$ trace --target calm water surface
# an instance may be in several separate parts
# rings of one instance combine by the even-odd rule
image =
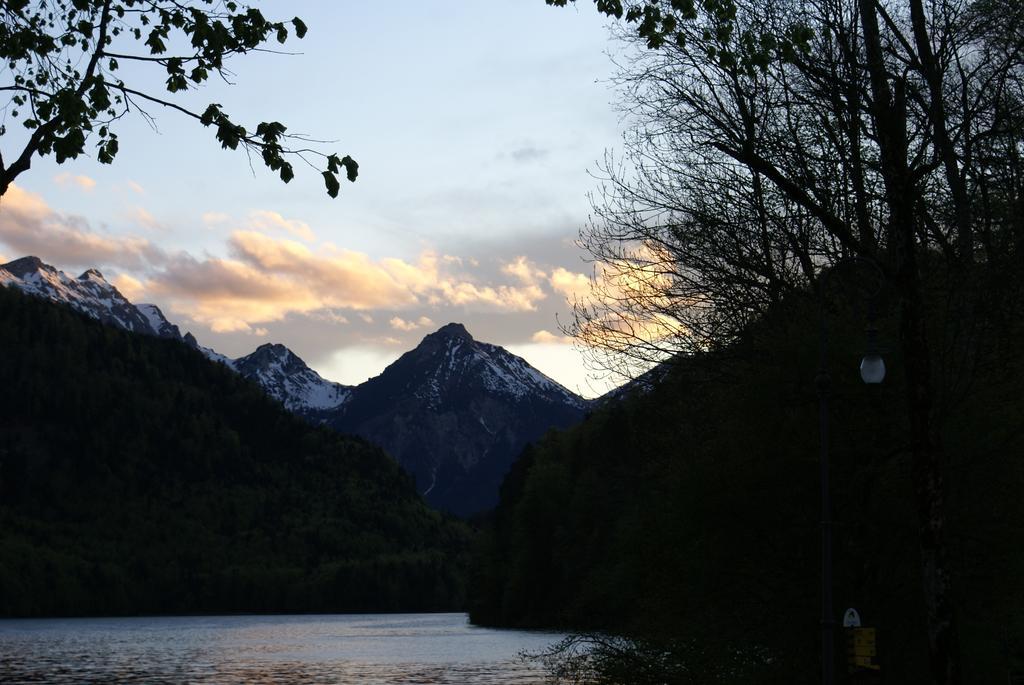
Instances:
[[[530,685],[546,682],[540,666],[518,657],[520,652],[537,652],[561,638],[559,634],[485,629],[469,625],[465,614],[175,617],[84,619],[0,620],[0,682],[9,685],[20,683],[136,683],[142,684],[199,683],[205,684],[254,683],[265,685],[282,683],[325,684],[469,683]]]

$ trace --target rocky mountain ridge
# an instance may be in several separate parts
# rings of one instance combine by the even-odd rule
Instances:
[[[75,310],[122,329],[155,337],[181,339],[178,327],[170,323],[156,305],[146,304],[134,305],[126,298],[95,269],[89,269],[75,279],[34,257],[30,256],[0,265],[0,285],[16,288],[28,294],[68,305]]]
[[[232,359],[200,344],[190,332],[182,335],[178,327],[168,321],[158,306],[151,304],[133,304],[96,269],[89,269],[75,279],[36,257],[28,256],[0,266],[0,285],[16,288],[28,294],[67,305],[79,312],[127,331],[155,337],[179,340],[201,352],[210,359],[223,364],[261,385],[266,392],[294,412],[316,411],[335,407],[345,400],[350,389],[346,386],[324,379],[283,345],[263,345],[248,356]]]
[[[451,323],[426,337],[377,376],[355,387],[326,380],[283,344],[264,344],[250,354],[234,360],[200,344],[190,332],[183,335],[154,304],[133,305],[94,268],[74,279],[35,257],[26,257],[0,266],[0,284],[65,305],[115,327],[141,334],[178,340],[255,382],[293,413],[344,432],[359,435],[384,448],[416,479],[418,489],[431,505],[465,516],[493,507],[502,478],[524,447],[551,428],[565,428],[581,420],[591,404],[499,346],[474,340],[462,324]]]

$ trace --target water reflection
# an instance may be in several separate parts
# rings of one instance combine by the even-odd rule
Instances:
[[[423,615],[224,617],[193,617],[0,621],[0,680],[4,683],[123,683],[156,684],[201,683],[205,684],[250,683],[273,685],[288,683],[384,685],[414,683],[521,685],[545,682],[539,666],[516,657],[522,651],[539,651],[562,636],[518,631],[498,631],[469,626],[463,613]]]

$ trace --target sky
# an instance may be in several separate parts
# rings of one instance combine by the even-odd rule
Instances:
[[[317,170],[296,166],[296,178],[287,186],[243,153],[222,150],[210,130],[160,107],[149,108],[154,124],[139,115],[119,121],[120,153],[112,166],[86,157],[58,166],[49,158],[38,159],[0,202],[0,257],[4,261],[31,254],[73,274],[95,266],[132,301],[157,303],[173,323],[193,332],[202,344],[235,358],[267,342],[284,343],[326,378],[348,384],[366,381],[445,322],[461,321],[476,339],[504,346],[572,390],[593,397],[622,379],[600,378],[558,326],[572,319],[567,299],[586,293],[591,266],[574,242],[591,209],[587,196],[597,185],[588,172],[620,141],[622,124],[607,80],[613,69],[606,21],[589,1],[570,8],[550,8],[541,0],[394,0],[387,2],[259,2],[265,15],[286,19],[298,14],[309,27],[308,35],[281,48],[293,54],[251,54],[230,62],[231,84],[217,82],[185,96],[184,103],[200,111],[211,101],[252,129],[260,120],[281,120],[291,131],[326,141],[317,147],[357,159],[360,177],[330,200]],[[122,77],[155,89],[163,85],[158,73],[128,70]],[[0,143],[6,155],[13,141],[6,135]]]

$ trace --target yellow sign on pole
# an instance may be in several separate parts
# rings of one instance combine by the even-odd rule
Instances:
[[[877,655],[876,638],[876,632],[875,628],[853,627],[847,629],[847,651],[848,663],[852,671],[864,669],[875,671],[880,670],[880,666],[874,662]]]
[[[876,656],[876,640],[875,629],[871,628],[861,628],[859,629],[854,629],[854,654],[858,656]]]

